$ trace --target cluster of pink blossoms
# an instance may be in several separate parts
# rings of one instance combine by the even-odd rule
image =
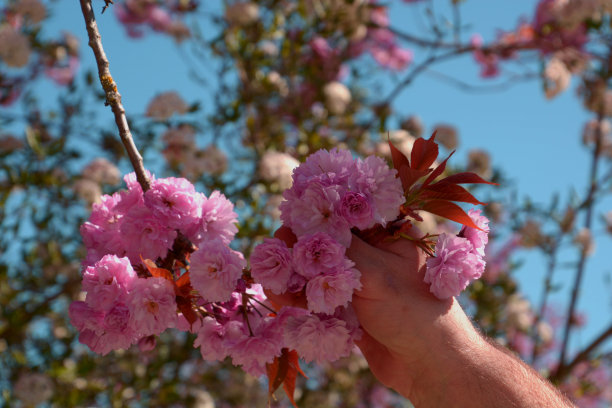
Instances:
[[[175,327],[179,316],[177,308],[177,287],[172,279],[150,276],[143,264],[144,259],[162,262],[173,255],[181,260],[181,254],[175,253],[175,240],[180,235],[198,247],[190,257],[190,285],[197,291],[202,302],[216,302],[229,301],[237,288],[246,262],[242,254],[229,248],[229,244],[237,231],[236,224],[237,216],[230,201],[218,192],[213,192],[209,197],[197,192],[189,181],[179,178],[152,179],[150,189],[144,194],[133,173],[124,178],[129,190],[102,197],[101,203],[95,204],[89,220],[82,225],[81,231],[88,254],[84,261],[83,288],[87,293],[85,300],[74,302],[70,307],[71,320],[81,333],[80,341],[98,353],[105,354],[114,349],[126,348],[142,339],[159,334],[167,328]]]
[[[359,333],[359,324],[347,309],[329,310],[330,315],[314,315],[305,309],[285,308],[277,314],[267,303],[261,286],[243,279],[244,256],[228,246],[236,232],[236,215],[230,202],[216,191],[208,197],[195,191],[192,184],[181,178],[152,179],[150,189],[144,193],[132,174],[124,177],[129,190],[102,197],[101,204],[95,204],[90,219],[80,228],[88,251],[83,276],[83,289],[86,293],[85,301],[72,302],[69,311],[72,323],[80,332],[79,341],[98,353],[105,354],[116,349],[125,349],[136,343],[144,351],[155,346],[155,337],[171,327],[198,335],[193,345],[199,348],[203,358],[211,361],[222,360],[229,356],[235,365],[241,365],[246,372],[258,376],[266,373],[266,365],[282,354],[283,349],[301,350],[304,359],[322,362],[349,353],[353,338]],[[181,236],[198,247],[189,257],[188,272],[180,273],[184,265],[167,266],[172,259],[181,260],[185,254],[180,246]],[[358,274],[345,259],[345,269],[354,278],[353,285],[359,285]],[[330,347],[316,352],[311,339],[318,339]],[[343,256],[345,248],[336,244],[335,250]]]
[[[486,263],[484,259],[485,253],[485,247],[488,242],[488,219],[482,215],[480,210],[471,210],[467,213],[481,230],[464,226],[458,235],[443,233],[439,235],[435,250],[436,256],[427,260],[427,268],[424,281],[430,284],[430,290],[437,298],[444,299],[459,295],[471,281],[480,278],[484,272]]]
[[[289,346],[294,349],[307,361],[332,361],[349,354],[356,339],[361,335],[358,323],[350,304],[353,293],[361,288],[360,273],[344,254],[351,241],[351,228],[368,229],[377,224],[385,225],[398,217],[400,205],[404,202],[403,190],[395,170],[390,169],[382,159],[372,156],[364,160],[354,159],[349,151],[334,149],[330,151],[321,150],[308,157],[306,161],[294,170],[292,187],[283,193],[285,200],[281,205],[281,217],[285,227],[289,227],[298,239],[290,248],[280,239],[267,239],[255,249],[251,257],[251,273],[253,278],[265,288],[276,294],[289,293],[305,293],[308,310],[303,310],[296,317],[294,310],[286,320],[286,339]],[[285,314],[288,308],[282,308],[279,315]]]

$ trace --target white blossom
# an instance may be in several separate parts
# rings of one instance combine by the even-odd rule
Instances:
[[[345,112],[351,101],[351,92],[344,84],[334,81],[336,82],[331,82],[325,85],[323,91],[325,98],[325,103],[328,109],[332,114],[341,115]]]
[[[278,183],[279,188],[282,190],[290,188],[292,184],[292,172],[299,164],[298,160],[286,153],[272,151],[268,151],[263,156],[260,163],[259,170],[261,176],[265,181]]]
[[[183,114],[188,111],[188,107],[186,103],[176,91],[169,91],[157,95],[149,104],[146,111],[146,116],[159,120],[166,120],[174,114]]]

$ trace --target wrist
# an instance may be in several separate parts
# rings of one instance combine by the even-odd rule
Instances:
[[[401,393],[409,398],[415,406],[435,406],[452,404],[454,391],[464,389],[466,380],[465,375],[466,369],[476,366],[480,358],[487,354],[492,347],[473,326],[456,299],[452,299],[452,303],[445,313],[438,316],[423,334],[422,341],[424,345],[422,354],[417,358],[412,359],[412,364],[407,368],[414,374],[409,389]]]

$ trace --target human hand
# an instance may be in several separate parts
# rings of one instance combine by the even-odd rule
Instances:
[[[351,247],[347,251],[347,255],[356,263],[356,267],[361,273],[362,290],[353,295],[352,304],[364,332],[362,339],[356,342],[367,359],[374,374],[381,382],[406,396],[410,395],[415,384],[432,376],[441,376],[431,361],[439,365],[444,365],[443,355],[449,348],[445,343],[452,339],[454,345],[457,340],[466,341],[465,330],[476,340],[481,339],[454,299],[440,301],[429,292],[429,285],[423,282],[425,270],[425,254],[410,241],[404,239],[390,242],[381,241],[373,246],[353,235]],[[306,301],[303,295],[278,294],[266,293],[272,301],[281,305],[305,307]],[[296,241],[289,229],[282,227],[274,234],[290,246]]]

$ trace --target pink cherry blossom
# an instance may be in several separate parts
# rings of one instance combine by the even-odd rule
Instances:
[[[204,317],[201,326],[197,333],[197,337],[194,342],[194,347],[199,348],[203,359],[210,361],[214,361],[223,360],[227,355],[227,350],[224,346],[223,343],[225,332],[223,325],[219,324],[216,320],[210,317]]]
[[[468,215],[481,230],[465,226],[464,226],[459,234],[459,236],[466,238],[472,243],[474,252],[483,257],[485,256],[485,247],[488,242],[488,238],[489,228],[488,224],[489,222],[488,218],[481,214],[481,210],[469,209]]]
[[[168,250],[172,248],[175,239],[177,235],[176,231],[168,226],[159,219],[153,212],[143,205],[138,205],[131,208],[124,218],[120,229],[125,246],[126,254],[132,263],[137,264],[141,262],[141,258],[156,260],[158,257],[163,259],[166,255]]]
[[[134,282],[132,290],[130,294],[130,301],[129,306],[131,314],[130,325],[138,332],[144,335],[159,334],[168,328],[174,327],[177,319],[177,308],[173,286],[169,281],[163,278],[149,278],[145,279],[139,278]]]
[[[306,189],[300,198],[284,202],[280,204],[281,214],[281,218],[285,225],[289,226],[297,236],[321,232],[325,232],[331,236],[346,247],[350,246],[351,237],[350,226],[346,220],[339,213],[338,209],[343,188],[338,185],[325,186],[318,182],[312,182]],[[285,198],[289,197],[288,193]]]
[[[364,193],[358,192],[350,191],[345,193],[341,200],[340,209],[341,214],[347,221],[351,225],[363,230],[372,227],[375,223],[373,216],[373,209],[369,199]]]
[[[246,263],[242,254],[230,248],[219,239],[215,239],[211,241],[206,241],[200,245],[200,248],[191,255],[191,267],[190,272],[191,282],[194,287],[204,299],[213,302],[220,302],[229,300],[238,280],[241,276]]]
[[[351,299],[354,291],[361,289],[360,274],[356,269],[352,268],[352,261],[331,274],[317,276],[310,280],[306,287],[306,294],[308,305],[308,309],[317,313],[333,314],[336,308],[340,306],[347,306]]]
[[[339,319],[332,317],[313,315],[306,315],[297,317],[287,317],[284,334],[284,341],[288,347],[296,350],[302,358],[308,362],[314,361],[318,363],[333,361],[350,354],[352,347],[352,343],[350,340],[350,333],[345,322]]]
[[[389,222],[395,220],[399,214],[399,207],[405,200],[400,179],[396,177],[397,171],[394,169],[390,169],[384,160],[375,156],[369,156],[364,160],[357,163],[359,173],[355,182],[358,190],[370,197],[373,204],[374,220],[384,226]]]
[[[144,201],[146,205],[156,216],[170,227],[174,229],[185,230],[191,225],[196,224],[199,220],[201,212],[202,196],[196,193],[193,185],[187,180],[183,178],[176,178],[170,177],[156,180],[151,183],[151,188],[144,194]]]
[[[344,263],[346,248],[341,245],[329,235],[323,232],[316,232],[318,233],[302,235],[294,246],[293,251],[294,262],[297,272],[308,279],[310,279],[320,274],[333,271]]]
[[[288,282],[293,272],[292,254],[284,242],[278,239],[265,239],[263,243],[255,247],[250,259],[251,265],[251,273],[254,279],[276,294],[280,294],[286,291]]]
[[[213,191],[213,193],[206,199],[202,205],[201,214],[201,219],[197,233],[194,234],[194,241],[197,245],[201,241],[219,238],[227,244],[231,241],[238,230],[236,226],[237,220],[237,215],[234,211],[234,206],[224,195],[217,191]]]
[[[98,310],[109,310],[116,302],[123,301],[127,298],[128,291],[133,283],[137,278],[136,274],[127,258],[119,258],[114,255],[106,255],[92,267],[88,267],[83,274],[83,289],[88,292],[86,299],[87,304]]]
[[[479,256],[473,252],[473,247],[469,240],[446,233],[442,233],[438,238],[435,250],[436,256],[427,260],[427,268],[424,280],[427,283],[431,284],[430,290],[437,298],[444,299],[459,295],[462,290],[464,290],[471,281],[480,277],[484,271],[485,261]]]

